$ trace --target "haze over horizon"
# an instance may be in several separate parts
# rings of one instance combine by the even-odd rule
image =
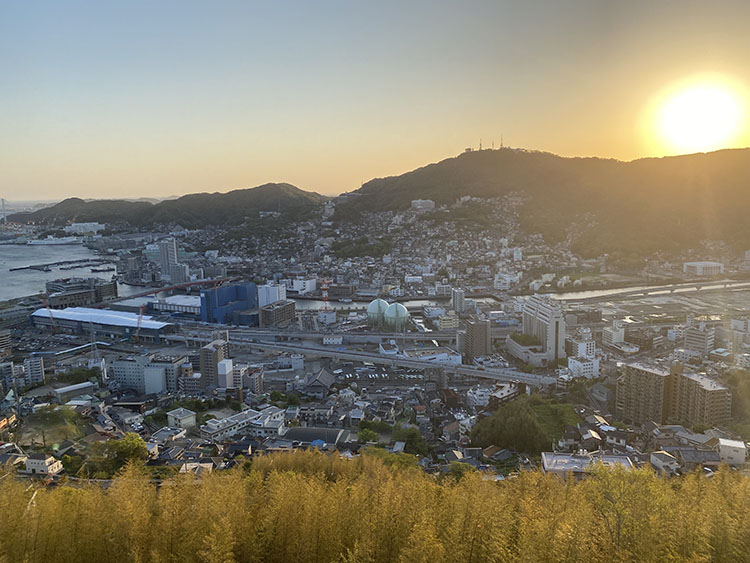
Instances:
[[[750,71],[744,59],[750,47],[745,25],[750,17],[750,5],[743,2],[631,2],[626,4],[537,2],[533,5],[489,2],[462,4],[420,1],[371,5],[330,2],[306,5],[227,2],[209,5],[192,2],[106,4],[8,3],[0,7],[0,71],[5,83],[1,89],[0,195],[10,200],[54,200],[71,196],[105,198],[164,197],[196,192],[220,192],[272,182],[286,182],[327,195],[350,191],[372,178],[394,175],[458,154],[466,147],[510,145],[568,156],[597,156],[624,160],[696,151],[675,150],[656,134],[654,107],[669,92],[690,80],[727,84],[739,101],[736,129],[718,149],[750,146],[747,112]]]

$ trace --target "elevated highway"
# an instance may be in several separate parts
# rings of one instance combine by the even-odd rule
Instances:
[[[590,303],[604,301],[613,301],[632,298],[640,298],[660,295],[664,296],[677,294],[681,295],[699,292],[703,293],[729,290],[734,289],[750,289],[750,281],[724,280],[700,282],[690,282],[660,286],[654,286],[631,289],[612,290],[604,295],[596,295],[588,297],[572,298],[565,299],[569,302],[585,302]],[[591,290],[595,292],[599,290]]]
[[[233,347],[249,350],[289,352],[347,361],[369,362],[373,364],[405,368],[420,369],[443,368],[446,372],[469,377],[488,379],[503,382],[520,382],[533,386],[544,386],[552,384],[556,381],[554,377],[530,374],[511,369],[481,369],[471,366],[441,364],[429,361],[412,359],[398,356],[320,346],[304,343],[271,342],[255,339],[232,337],[231,342]],[[184,341],[185,335],[175,334],[167,337],[170,341],[177,342]],[[207,343],[211,337],[207,335],[202,342]]]

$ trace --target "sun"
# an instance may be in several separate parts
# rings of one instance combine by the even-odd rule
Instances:
[[[657,129],[662,142],[670,152],[702,152],[727,148],[739,141],[744,131],[746,118],[745,105],[741,95],[729,85],[718,83],[694,83],[679,88],[665,96],[657,115]]]

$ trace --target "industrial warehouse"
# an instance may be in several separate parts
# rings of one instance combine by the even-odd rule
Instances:
[[[176,329],[175,325],[154,320],[151,316],[144,315],[140,316],[134,313],[79,307],[72,307],[61,310],[39,309],[32,313],[30,318],[33,326],[40,329],[52,329],[75,334],[94,333],[98,336],[113,338],[137,336],[145,342],[161,342],[165,334],[173,333]]]

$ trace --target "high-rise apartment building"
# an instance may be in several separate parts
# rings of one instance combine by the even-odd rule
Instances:
[[[178,264],[176,239],[170,237],[159,242],[160,258],[160,262],[161,270],[163,275],[171,275],[171,267]]]
[[[668,369],[636,363],[623,364],[617,385],[616,404],[616,413],[619,418],[641,424],[651,421],[662,423],[672,422],[692,425],[697,424],[714,425],[726,422],[731,416],[731,391],[723,385],[704,375],[685,372],[682,365],[677,361]]]
[[[525,302],[522,315],[523,321],[523,334],[537,338],[540,342],[549,363],[565,357],[565,343],[566,333],[565,320],[561,305],[548,296],[534,295]]]
[[[0,330],[0,357],[10,356],[12,352],[12,343],[11,334],[10,330]]]
[[[460,314],[464,312],[466,308],[465,299],[465,293],[463,289],[457,288],[452,288],[452,302],[453,308],[455,312]]]
[[[218,385],[218,374],[219,376],[218,366],[221,361],[229,357],[228,342],[224,340],[215,340],[200,349],[199,361],[202,387],[214,386]]]
[[[488,319],[473,318],[467,321],[466,336],[464,342],[464,359],[467,363],[471,362],[474,358],[488,355],[492,352],[491,337],[491,325]]]

